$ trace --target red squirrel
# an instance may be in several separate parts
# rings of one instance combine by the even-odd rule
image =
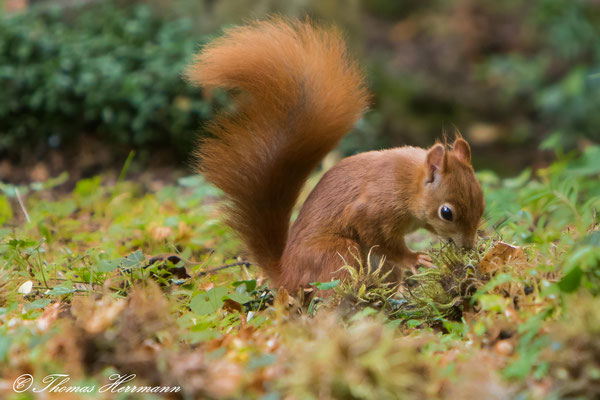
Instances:
[[[227,202],[227,223],[238,233],[254,261],[263,269],[276,285],[294,291],[313,282],[324,282],[344,276],[342,266],[357,254],[363,263],[371,249],[379,256],[385,256],[385,268],[392,269],[394,278],[400,279],[402,268],[432,264],[428,256],[410,251],[405,244],[404,235],[419,228],[424,228],[463,247],[472,248],[484,209],[482,190],[471,165],[471,152],[468,143],[458,135],[451,148],[439,143],[428,149],[404,147],[368,152],[345,158],[325,174],[304,203],[297,218],[290,228],[291,213],[302,187],[309,175],[366,111],[369,99],[363,75],[356,63],[348,57],[345,45],[337,31],[316,27],[312,23],[275,18],[229,29],[224,35],[205,46],[186,71],[187,78],[193,83],[208,89],[219,87],[231,91],[235,110],[218,114],[208,127],[210,137],[202,141],[197,151],[200,161],[200,171],[206,179],[224,192]]]

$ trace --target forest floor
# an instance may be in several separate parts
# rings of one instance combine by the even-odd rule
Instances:
[[[583,152],[562,156],[549,167],[502,180],[490,172],[479,172],[487,203],[482,239],[475,250],[466,253],[417,233],[411,245],[429,252],[437,268],[421,268],[416,275],[408,275],[399,287],[387,287],[373,264],[353,270],[349,281],[315,282],[314,289],[329,289],[334,293],[326,299],[274,289],[256,267],[246,262],[239,242],[222,223],[219,212],[220,194],[199,176],[181,177],[174,182],[127,179],[128,162],[119,177],[103,175],[78,180],[73,191],[61,188],[69,178],[63,175],[32,184],[17,186],[0,183],[0,397],[9,399],[48,398],[162,398],[163,394],[125,393],[136,388],[178,387],[182,390],[169,398],[354,399],[507,399],[598,398],[600,394],[600,242],[597,212],[600,206],[600,147],[590,145]],[[118,375],[132,377],[128,382],[115,381]],[[68,377],[46,378],[59,373]]]

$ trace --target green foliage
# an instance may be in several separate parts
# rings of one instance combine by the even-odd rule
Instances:
[[[547,168],[537,171],[537,180],[529,180],[530,172],[526,171],[516,178],[500,180],[483,172],[480,176],[490,189],[486,191],[487,212],[485,221],[489,227],[494,227],[500,235],[510,234],[518,244],[531,245],[545,252],[549,252],[556,248],[569,249],[560,263],[564,277],[558,285],[560,289],[566,292],[574,292],[582,283],[595,293],[599,293],[600,255],[599,238],[597,228],[600,205],[600,185],[598,185],[600,146],[589,146],[580,154],[573,153],[565,156],[559,161]]]
[[[598,141],[600,73],[599,9],[594,2],[559,0],[498,2],[490,0],[474,3],[470,0],[419,2],[412,0],[399,3],[377,0],[346,1],[288,1],[272,0],[249,4],[234,0],[211,2],[150,0],[142,4],[125,6],[122,2],[61,9],[29,10],[21,15],[0,15],[0,152],[15,151],[26,145],[39,149],[57,146],[83,132],[136,147],[169,146],[188,154],[194,134],[211,115],[211,105],[200,97],[200,92],[181,80],[181,71],[205,38],[198,33],[216,35],[223,26],[242,22],[250,15],[260,17],[272,12],[293,16],[309,15],[342,26],[355,53],[363,56],[373,97],[372,110],[341,146],[346,152],[412,143],[428,145],[454,123],[477,148],[473,153],[476,163],[504,171],[524,160],[513,154],[487,147],[489,143],[532,151],[541,142],[550,147],[572,147],[581,136]],[[376,21],[365,30],[364,20]],[[479,150],[486,147],[492,154]]]
[[[600,74],[600,9],[596,3],[584,1],[552,0],[535,1],[517,0],[508,2],[459,0],[455,1],[439,0],[425,3],[403,2],[399,10],[389,2],[374,0],[362,0],[374,15],[395,20],[386,32],[391,39],[392,51],[376,46],[368,51],[371,84],[375,93],[375,107],[366,120],[376,128],[367,133],[370,138],[376,137],[381,146],[402,145],[408,140],[427,146],[446,129],[456,126],[474,143],[487,148],[490,154],[476,151],[472,154],[478,165],[493,166],[498,170],[509,171],[512,165],[510,160],[519,160],[521,155],[498,151],[500,143],[506,149],[533,150],[552,133],[555,144],[572,149],[580,138],[585,137],[597,143],[600,138],[597,127],[600,123]],[[347,143],[350,148],[357,143]]]
[[[0,151],[15,150],[26,144],[35,147],[39,142],[46,146],[55,147],[83,132],[97,133],[106,140],[138,147],[153,144],[176,146],[182,151],[187,151],[201,122],[211,115],[211,106],[201,98],[201,92],[182,80],[182,71],[201,42],[189,19],[183,17],[173,20],[163,20],[144,5],[125,6],[107,2],[81,7],[67,13],[57,8],[33,9],[21,14],[0,14],[0,136]]]
[[[0,195],[0,226],[6,221],[12,219],[13,215],[11,207],[6,196],[2,195]]]

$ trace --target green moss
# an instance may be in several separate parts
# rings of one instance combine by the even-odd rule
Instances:
[[[462,313],[463,306],[468,303],[475,291],[487,281],[488,277],[477,269],[477,265],[491,247],[492,240],[481,240],[473,250],[465,251],[453,245],[441,244],[429,253],[435,267],[426,269],[422,268],[418,274],[412,275],[405,280],[401,292],[402,301],[392,315],[396,318],[419,319],[430,324],[442,318],[454,320],[460,320]]]

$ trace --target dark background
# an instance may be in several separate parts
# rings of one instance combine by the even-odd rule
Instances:
[[[451,135],[456,126],[471,143],[476,169],[491,169],[501,175],[512,175],[527,167],[544,166],[553,156],[600,140],[600,0],[441,0],[423,1],[350,0],[252,0],[44,1],[4,0],[0,17],[0,180],[11,182],[41,181],[67,170],[73,180],[109,169],[120,170],[130,150],[135,150],[134,169],[192,170],[190,150],[196,137],[202,134],[202,126],[227,99],[222,93],[207,94],[181,80],[182,71],[201,45],[230,25],[276,13],[291,16],[310,17],[322,24],[335,24],[344,29],[352,51],[365,68],[373,95],[372,109],[340,146],[343,154],[406,144],[428,146],[445,131]]]

